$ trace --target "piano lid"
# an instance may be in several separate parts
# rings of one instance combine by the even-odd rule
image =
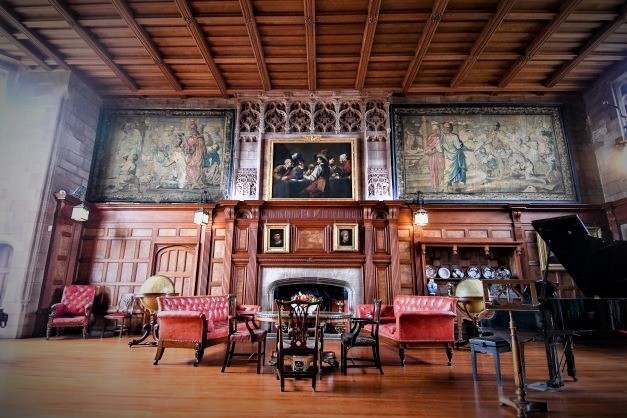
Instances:
[[[608,241],[591,236],[579,216],[573,215],[559,217],[532,221],[532,225],[547,244],[551,251],[571,276],[579,288],[586,297],[627,297],[627,241]]]

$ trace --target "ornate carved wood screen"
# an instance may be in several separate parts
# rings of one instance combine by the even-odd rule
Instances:
[[[232,197],[236,199],[257,199],[264,195],[261,189],[263,184],[262,175],[267,167],[262,167],[263,156],[266,149],[265,139],[276,138],[304,137],[313,135],[336,136],[357,138],[363,154],[362,165],[359,169],[362,174],[358,181],[359,189],[363,191],[357,198],[368,200],[386,200],[392,198],[392,182],[390,166],[391,156],[389,129],[389,97],[376,98],[358,97],[340,99],[334,96],[308,96],[304,98],[256,99],[243,100],[238,104],[234,166]]]

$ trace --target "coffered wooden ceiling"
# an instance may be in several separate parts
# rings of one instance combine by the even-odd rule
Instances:
[[[335,91],[384,92],[399,95],[434,94],[517,94],[583,91],[601,74],[627,59],[627,1],[617,0],[200,0],[0,0],[0,63],[31,71],[73,70],[102,96],[186,96],[225,97],[278,91]]]

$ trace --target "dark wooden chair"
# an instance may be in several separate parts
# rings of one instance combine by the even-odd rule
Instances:
[[[350,323],[349,331],[341,334],[341,348],[342,354],[341,365],[342,373],[346,376],[348,367],[377,367],[382,375],[383,373],[380,357],[379,346],[379,327],[382,301],[379,299],[375,299],[372,317],[355,318],[351,318]],[[356,347],[370,347],[372,350],[372,357],[357,356],[349,357],[347,352]]]
[[[260,374],[265,358],[265,351],[267,335],[267,330],[261,329],[255,318],[254,312],[260,310],[259,306],[255,305],[253,309],[241,310],[249,313],[241,313],[239,309],[237,314],[229,318],[229,334],[227,338],[227,342],[224,361],[220,372],[224,372],[226,367],[230,367],[232,361],[234,357],[244,357],[256,360],[257,364],[257,374]],[[238,343],[250,343],[257,344],[257,352],[239,352],[235,350]],[[245,330],[238,324],[245,323]]]
[[[316,388],[316,384],[320,370],[320,336],[321,330],[319,320],[320,300],[313,302],[296,300],[286,301],[276,300],[278,315],[277,344],[277,358],[276,367],[277,377],[280,381],[281,391],[284,391],[285,383],[285,377],[311,377],[313,392]],[[313,337],[309,336],[313,332]]]
[[[71,327],[78,327],[82,328],[82,334],[83,338],[87,338],[89,325],[91,317],[96,290],[96,286],[92,285],[68,285],[64,287],[61,301],[52,305],[50,314],[47,325],[46,335],[46,339],[49,339],[52,328],[57,328],[57,336],[60,329]]]
[[[114,321],[114,328],[112,329],[113,333],[119,332],[120,339],[125,331],[130,335],[132,318],[135,305],[135,297],[133,293],[121,293],[116,310],[111,312],[106,313],[103,317],[103,323],[102,327],[101,338],[104,337],[108,321]]]

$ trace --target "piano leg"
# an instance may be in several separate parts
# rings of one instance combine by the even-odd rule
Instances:
[[[564,354],[567,368],[567,372],[570,377],[572,377],[575,382],[577,381],[575,363],[574,350],[573,337],[572,335],[564,336],[564,342],[563,340],[564,350]]]
[[[516,390],[516,397],[499,396],[499,400],[500,404],[510,406],[516,409],[518,418],[527,418],[527,413],[538,412],[548,412],[548,406],[546,402],[531,401],[526,399],[526,394],[523,365],[521,358],[521,352],[515,323],[512,311],[509,311],[511,341]]]
[[[555,389],[564,386],[564,383],[561,374],[559,356],[557,346],[560,344],[558,336],[552,335],[545,335],[545,346],[547,361],[547,365],[549,373],[549,379],[546,383],[547,388]]]

